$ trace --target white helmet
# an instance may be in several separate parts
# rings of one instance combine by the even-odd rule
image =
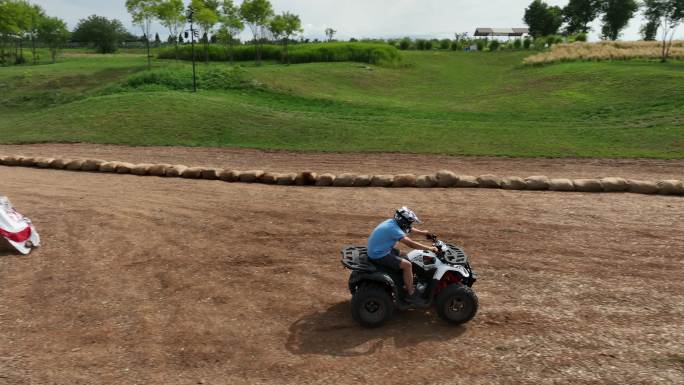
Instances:
[[[416,223],[420,224],[421,222],[417,216],[413,211],[405,206],[395,211],[394,218],[402,230],[406,231],[410,231],[412,224]]]

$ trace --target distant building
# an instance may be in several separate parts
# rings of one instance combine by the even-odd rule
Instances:
[[[529,28],[477,28],[475,32],[474,36],[479,37],[522,37],[525,35],[529,35]]]

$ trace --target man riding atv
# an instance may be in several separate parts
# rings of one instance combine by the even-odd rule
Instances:
[[[413,282],[413,278],[412,263],[403,257],[400,252],[395,246],[398,241],[413,249],[437,252],[436,247],[429,247],[415,241],[408,237],[409,232],[425,236],[429,240],[431,233],[413,227],[413,223],[420,224],[421,222],[415,213],[407,207],[403,207],[395,211],[393,219],[385,220],[376,227],[368,238],[368,257],[373,264],[397,270],[402,270],[406,291],[408,295],[406,300],[410,303],[419,302]]]

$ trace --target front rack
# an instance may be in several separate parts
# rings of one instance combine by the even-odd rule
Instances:
[[[446,244],[447,248],[446,252],[444,253],[444,257],[445,261],[451,264],[464,265],[468,263],[468,257],[464,250],[457,246],[450,244]]]

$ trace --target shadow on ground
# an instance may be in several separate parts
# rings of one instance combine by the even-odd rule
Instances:
[[[396,348],[411,347],[430,340],[448,341],[458,337],[466,331],[466,326],[455,326],[447,324],[439,319],[432,311],[418,311],[396,312],[391,320],[383,327],[376,329],[364,329],[352,320],[348,300],[333,305],[325,310],[310,314],[294,322],[290,327],[286,347],[288,351],[294,354],[308,354],[338,356],[360,356],[373,354],[386,344],[391,344]]]
[[[0,237],[0,257],[17,256],[21,256],[22,254],[20,253],[7,242],[4,238]]]

